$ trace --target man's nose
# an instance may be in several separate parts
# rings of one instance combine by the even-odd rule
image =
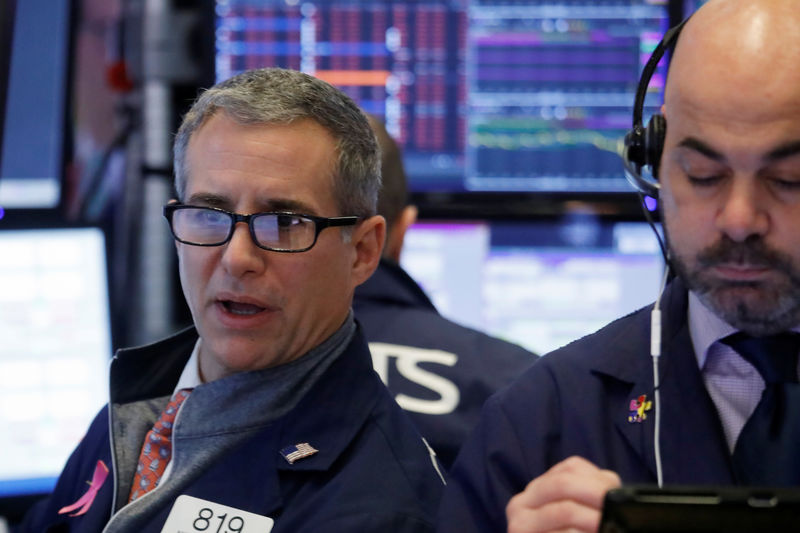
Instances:
[[[257,246],[251,236],[248,225],[242,221],[235,224],[233,234],[229,242],[224,245],[225,249],[222,256],[221,262],[224,268],[234,277],[240,277],[250,272],[257,272],[264,268],[264,250]]]
[[[764,236],[769,227],[769,214],[767,209],[765,191],[761,190],[755,177],[734,176],[729,189],[723,199],[723,203],[717,215],[717,227],[730,238],[737,242],[742,242],[752,235]]]

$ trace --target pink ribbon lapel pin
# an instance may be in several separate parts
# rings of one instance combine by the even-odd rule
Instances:
[[[99,490],[107,478],[109,471],[108,467],[100,460],[98,460],[91,482],[89,482],[89,487],[86,493],[74,503],[59,510],[57,514],[73,513],[68,516],[79,516],[85,514],[91,506]],[[74,513],[71,512],[77,509],[79,510]]]

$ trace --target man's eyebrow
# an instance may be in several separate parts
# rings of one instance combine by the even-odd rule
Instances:
[[[677,146],[688,148],[698,152],[711,159],[722,163],[726,159],[721,153],[716,151],[712,147],[700,140],[692,137],[687,137],[680,142]],[[771,163],[800,154],[800,140],[789,142],[774,149],[766,154],[763,158],[764,162]]]
[[[282,199],[278,198],[265,201],[259,204],[258,212],[283,211],[315,215],[316,211],[304,202],[290,199]],[[197,205],[209,206],[227,210],[232,210],[234,207],[234,202],[229,198],[211,193],[196,193],[189,197],[187,203]]]
[[[266,210],[275,211],[283,211],[307,214],[315,214],[314,210],[311,207],[304,203],[299,201],[288,199],[274,199],[264,203]]]
[[[187,199],[187,203],[192,204],[196,204],[226,209],[231,207],[231,202],[228,198],[210,193],[197,193],[192,195]]]
[[[800,154],[800,140],[798,141],[793,141],[778,147],[765,155],[763,159],[768,162],[773,162]]]
[[[692,137],[687,137],[678,143],[678,147],[689,148],[717,162],[722,162],[726,159],[722,154],[711,147],[711,146],[700,140]]]

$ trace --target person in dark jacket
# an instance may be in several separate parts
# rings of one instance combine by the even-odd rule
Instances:
[[[176,242],[181,282],[195,325],[170,338],[145,347],[119,351],[110,365],[110,399],[68,462],[51,496],[33,508],[18,531],[49,532],[270,531],[274,532],[430,532],[444,481],[432,453],[372,369],[367,344],[351,310],[352,291],[375,270],[383,247],[385,222],[375,211],[380,172],[377,143],[365,117],[350,99],[327,83],[299,72],[277,69],[246,71],[204,92],[185,117],[175,140],[176,198],[163,208]]]
[[[519,346],[457,324],[441,316],[423,290],[399,264],[406,230],[416,221],[417,209],[408,203],[407,182],[399,148],[380,121],[369,115],[370,121],[381,147],[383,181],[378,200],[378,212],[387,219],[387,239],[379,266],[370,278],[356,289],[353,306],[357,318],[362,325],[369,344],[375,368],[400,406],[404,408],[446,468],[451,465],[461,445],[478,420],[483,403],[494,392],[511,381],[536,360],[537,356]]]
[[[490,399],[474,438],[466,443],[453,469],[441,507],[438,532],[495,532],[598,531],[605,493],[623,483],[678,485],[800,485],[798,353],[800,349],[800,70],[800,11],[796,0],[710,0],[681,27],[667,77],[663,112],[650,122],[647,144],[627,142],[637,151],[624,154],[635,180],[643,166],[650,166],[658,181],[649,183],[659,197],[674,277],[659,300],[661,315],[652,306],[622,318],[595,333],[545,356],[507,390]]]

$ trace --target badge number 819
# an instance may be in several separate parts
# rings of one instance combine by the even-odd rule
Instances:
[[[274,522],[271,518],[241,510],[232,507],[185,495],[181,495],[176,500],[161,533],[267,533],[272,529]]]
[[[239,516],[232,516],[226,524],[228,517],[227,513],[215,516],[214,512],[208,507],[200,509],[198,518],[193,521],[193,529],[196,531],[205,531],[209,529],[212,520],[219,520],[219,524],[214,533],[241,533],[244,527],[244,520]]]

